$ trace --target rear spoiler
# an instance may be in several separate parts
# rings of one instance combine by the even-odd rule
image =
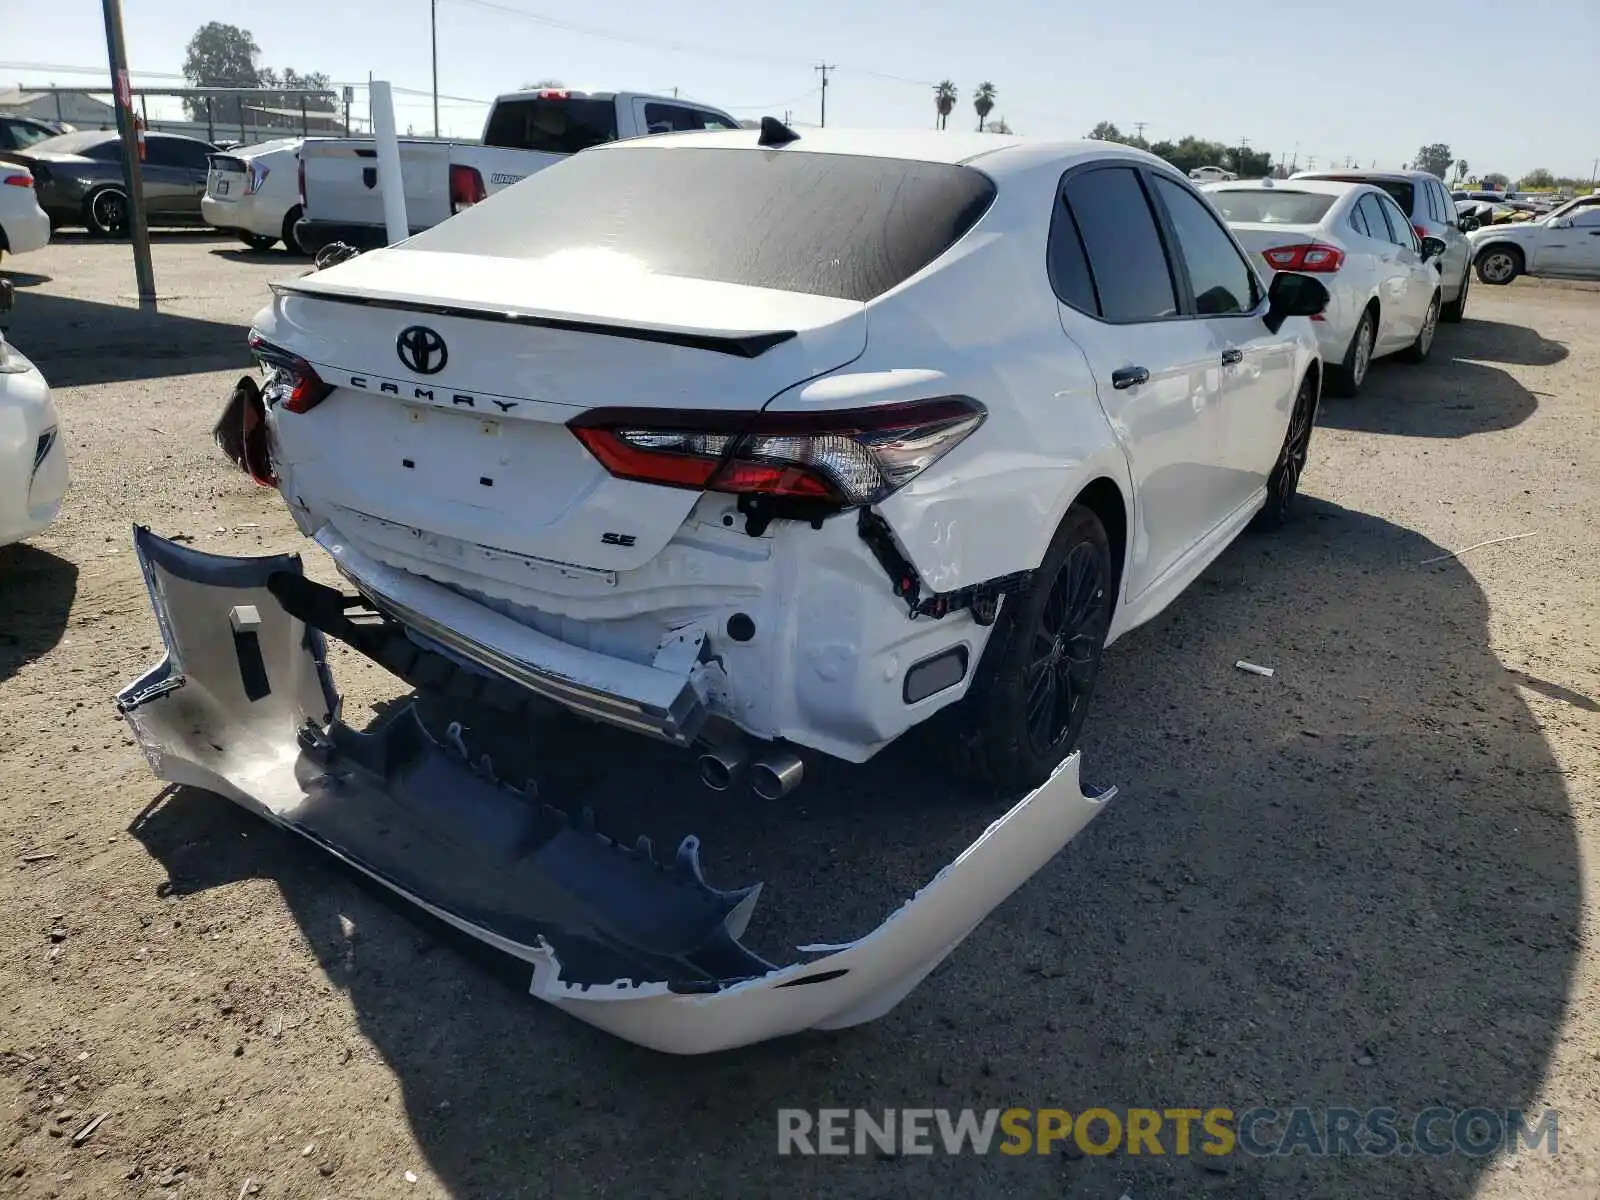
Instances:
[[[752,359],[780,344],[799,336],[794,329],[726,335],[717,335],[541,316],[447,304],[430,304],[337,292],[299,286],[294,283],[274,283],[269,286],[275,294],[295,293],[319,300],[426,315],[435,315],[490,322],[595,334],[705,350],[716,353]]]

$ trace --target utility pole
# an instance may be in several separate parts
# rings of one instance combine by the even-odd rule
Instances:
[[[439,138],[440,132],[437,39],[437,0],[430,0],[432,72],[432,92],[434,137]]]
[[[1143,142],[1143,130],[1148,122],[1142,121],[1133,122],[1136,132],[1136,137]]]
[[[836,65],[823,63],[813,68],[820,73],[821,79],[820,108],[820,127],[826,127],[826,109],[828,78],[828,72],[837,69]]]
[[[110,71],[116,104],[117,121],[122,145],[123,173],[126,192],[126,223],[131,237],[140,305],[153,307],[157,299],[152,267],[147,220],[143,202],[142,169],[126,62],[126,54],[119,0],[102,0]]]

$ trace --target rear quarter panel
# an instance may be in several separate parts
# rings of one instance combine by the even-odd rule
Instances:
[[[789,411],[849,407],[865,392],[900,400],[956,394],[977,398],[989,411],[984,424],[938,463],[877,507],[928,588],[944,592],[1036,567],[1071,502],[1091,480],[1110,476],[1128,502],[1127,464],[1105,420],[1086,360],[1061,329],[1044,259],[1048,222],[1060,171],[1053,166],[1008,179],[988,214],[959,243],[928,268],[869,305],[867,352],[847,368],[780,394],[769,408]]]

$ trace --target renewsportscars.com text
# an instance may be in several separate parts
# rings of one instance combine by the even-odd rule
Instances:
[[[1219,1156],[1233,1155],[1390,1156],[1465,1154],[1474,1157],[1540,1147],[1552,1155],[1558,1150],[1558,1114],[1554,1109],[1531,1115],[1519,1110],[1429,1108],[1404,1121],[1397,1109],[1224,1108],[1032,1109],[780,1109],[777,1114],[779,1155],[957,1154],[1047,1155],[1073,1145],[1086,1155]]]

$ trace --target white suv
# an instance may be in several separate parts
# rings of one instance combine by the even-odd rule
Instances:
[[[1303,171],[1292,175],[1290,179],[1318,179],[1370,184],[1387,192],[1409,219],[1419,239],[1433,236],[1444,243],[1445,252],[1434,260],[1442,288],[1441,320],[1457,323],[1463,319],[1472,273],[1472,254],[1459,220],[1455,203],[1439,178],[1427,172],[1407,171],[1347,170],[1322,172]]]

